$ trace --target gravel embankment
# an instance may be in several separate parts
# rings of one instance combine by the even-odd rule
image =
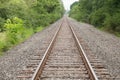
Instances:
[[[74,28],[77,32],[78,36],[80,36],[85,42],[86,43],[87,43],[89,47],[96,56],[102,60],[103,60],[104,63],[106,67],[109,71],[116,79],[117,80],[119,80],[120,79],[120,38],[117,37],[113,35],[99,30],[95,28],[91,25],[83,23],[78,22],[72,19],[70,19],[70,23],[71,21],[74,26]],[[118,77],[119,79],[117,79]]]
[[[37,33],[31,37],[31,38],[27,40],[23,43],[6,52],[5,55],[1,56],[0,59],[0,80],[17,80],[17,78],[16,78],[18,75],[20,70],[24,69],[29,63],[29,59],[34,55],[38,53],[40,53],[41,50],[45,50],[45,48],[47,48],[48,43],[49,45],[50,40],[54,34],[57,28],[56,23],[57,25],[59,21],[53,24],[49,27],[48,27],[42,31],[38,33]]]

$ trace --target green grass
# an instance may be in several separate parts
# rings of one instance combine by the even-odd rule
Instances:
[[[6,34],[5,32],[1,33],[0,34],[0,56],[2,56],[4,51],[6,51],[8,48],[7,47]]]
[[[35,32],[38,32],[44,29],[44,27],[40,27],[42,26],[38,27],[35,29]]]
[[[0,33],[0,56],[4,55],[4,52],[10,49],[10,48],[19,44],[27,39],[35,33],[43,30],[45,28],[43,27],[37,27],[34,31],[33,28],[27,29],[25,29],[24,38],[20,38],[17,40],[20,40],[15,43],[17,44],[11,44],[9,40],[8,41],[7,36],[6,32]],[[17,36],[19,36],[18,34]],[[9,45],[9,43],[10,43],[10,44]]]
[[[98,29],[102,31],[103,31],[113,34],[118,37],[120,37],[120,32],[117,32],[106,29],[108,28],[100,27],[95,27]]]
[[[0,41],[5,41],[6,37],[6,33],[4,32],[2,33],[0,33]]]
[[[120,33],[119,32],[115,32],[114,34],[119,37],[120,37]]]
[[[0,33],[0,56],[3,54],[4,48],[6,44],[5,45],[6,41],[6,33],[4,32],[2,33]]]

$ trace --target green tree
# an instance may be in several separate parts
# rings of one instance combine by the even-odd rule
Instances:
[[[7,50],[10,47],[19,43],[20,42],[24,40],[34,33],[39,31],[43,29],[43,27],[47,26],[52,23],[54,22],[61,17],[62,17],[64,11],[63,6],[63,5],[60,0],[0,0],[0,35],[1,37],[1,34],[4,34],[6,37],[3,44],[3,39],[2,41],[0,37],[0,41],[0,52],[3,51]]]
[[[120,1],[118,0],[80,0],[77,4],[73,4],[71,7],[70,16],[80,21],[86,22],[94,25],[97,27],[101,27],[106,30],[114,33],[120,33]]]

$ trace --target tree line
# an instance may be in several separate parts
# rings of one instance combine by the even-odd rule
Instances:
[[[24,40],[34,33],[39,31],[44,28],[43,27],[47,26],[55,21],[61,17],[62,17],[64,10],[63,6],[60,0],[0,0],[0,52],[8,50],[11,46],[15,45]]]
[[[77,19],[79,21],[85,22],[93,25],[97,27],[98,28],[111,32],[119,36],[120,36],[120,1],[118,0],[79,0],[79,2],[76,2],[71,6],[70,17]]]

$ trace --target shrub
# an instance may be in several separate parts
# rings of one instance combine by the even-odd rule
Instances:
[[[4,26],[6,31],[7,41],[8,39],[9,44],[15,44],[24,39],[25,37],[25,33],[24,35],[25,31],[24,25],[22,20],[16,17],[10,20],[10,19],[7,20]]]

